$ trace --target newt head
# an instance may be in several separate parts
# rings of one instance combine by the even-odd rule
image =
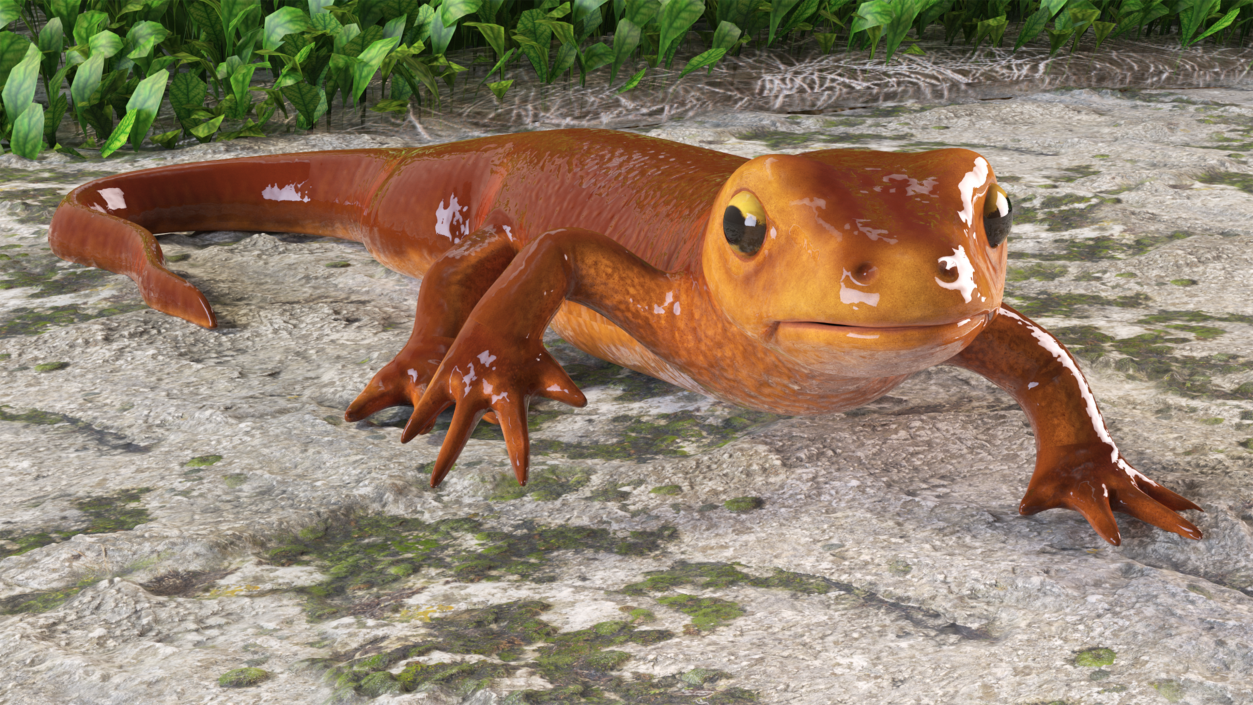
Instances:
[[[1001,304],[1006,265],[1006,239],[1011,221],[1010,204],[986,159],[967,149],[949,149],[911,154],[833,149],[799,155],[768,155],[748,161],[733,173],[716,197],[704,235],[700,267],[714,300],[737,327],[764,345],[808,368],[833,374],[877,377],[915,372],[947,360],[971,343]]]

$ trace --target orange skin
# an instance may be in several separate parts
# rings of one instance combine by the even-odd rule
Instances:
[[[401,441],[430,430],[441,410],[457,406],[432,474],[432,486],[443,480],[480,418],[500,422],[517,479],[526,483],[529,451],[526,415],[530,399],[539,395],[581,407],[587,400],[541,343],[546,326],[589,354],[735,404],[784,414],[819,414],[852,408],[882,396],[914,372],[939,364],[957,365],[983,375],[1012,394],[1030,418],[1037,440],[1037,466],[1019,510],[1026,515],[1058,506],[1077,510],[1112,544],[1120,541],[1114,510],[1196,540],[1202,534],[1176,511],[1200,508],[1134,470],[1115,448],[1078,366],[1060,342],[1002,302],[1007,247],[988,241],[987,213],[997,213],[995,174],[979,154],[959,148],[908,154],[837,149],[748,159],[633,134],[594,129],[512,134],[409,150],[369,150],[270,156],[165,167],[99,179],[70,192],[54,216],[48,239],[59,257],[129,275],[149,306],[211,329],[217,320],[201,292],[168,270],[153,233],[194,230],[286,231],[358,240],[385,267],[422,279],[413,333],[403,350],[378,373],[346,411],[349,422],[402,403],[415,406]],[[765,233],[759,251],[730,245],[725,216],[733,203],[744,225]]]

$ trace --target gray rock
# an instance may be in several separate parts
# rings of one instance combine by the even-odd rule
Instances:
[[[894,150],[969,145],[989,158],[1021,215],[1011,238],[1010,301],[1059,335],[1078,353],[1123,453],[1145,473],[1204,506],[1189,516],[1206,534],[1194,543],[1122,516],[1123,546],[1106,546],[1077,514],[1057,510],[1025,518],[1015,512],[1033,465],[1033,438],[1013,400],[977,376],[946,367],[920,373],[878,402],[850,413],[798,419],[753,414],[608,366],[549,339],[590,399],[583,410],[537,403],[533,483],[516,489],[499,436],[482,430],[438,491],[425,486],[443,432],[400,446],[404,409],[346,425],[342,409],[407,340],[418,283],[383,269],[356,244],[269,232],[163,236],[165,253],[214,303],[223,327],[211,332],[143,308],[130,280],[55,261],[44,240],[50,208],[63,192],[103,171],[256,153],[401,144],[403,139],[341,135],[244,141],[86,164],[1,158],[5,174],[30,173],[0,194],[0,266],[0,415],[0,598],[0,703],[180,703],[225,697],[232,703],[350,701],[369,674],[390,671],[409,692],[381,694],[375,703],[504,703],[532,689],[603,687],[629,702],[646,686],[675,698],[737,697],[750,690],[766,703],[1145,702],[1236,703],[1253,701],[1253,400],[1253,305],[1249,149],[1253,99],[1239,89],[1168,92],[1055,91],[1000,101],[823,116],[716,113],[648,130],[652,134],[749,156],[841,146]],[[222,692],[216,680],[230,669],[261,666],[273,676],[256,686]],[[760,497],[759,509],[728,511],[725,501]],[[1094,648],[1111,650],[1113,662],[1079,656]],[[391,678],[375,675],[369,686],[388,691]]]

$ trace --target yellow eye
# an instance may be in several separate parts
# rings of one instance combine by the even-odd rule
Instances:
[[[745,191],[737,194],[732,198],[724,213],[723,226],[725,236],[729,245],[735,249],[750,256],[759,251],[764,241],[766,230],[766,220],[764,209],[760,203],[751,193]]]
[[[984,210],[984,221],[985,233],[990,247],[997,247],[1008,237],[1012,224],[1012,205],[1006,193],[999,185],[993,184],[986,195]]]

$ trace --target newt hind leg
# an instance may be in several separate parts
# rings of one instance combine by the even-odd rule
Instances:
[[[420,287],[413,331],[405,346],[392,361],[379,370],[344,413],[349,422],[361,420],[385,408],[402,405],[417,406],[430,380],[477,303],[516,256],[517,228],[507,216],[498,211],[491,214],[483,226],[446,252],[427,272]],[[485,418],[494,423],[495,415]]]

